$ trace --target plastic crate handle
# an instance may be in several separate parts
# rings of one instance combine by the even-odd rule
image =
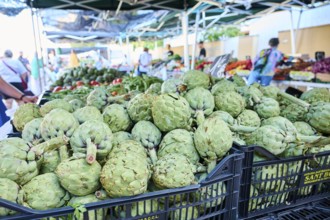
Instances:
[[[255,152],[257,152],[268,159],[273,160],[283,160],[266,149],[262,147],[258,146],[254,146],[255,150]]]

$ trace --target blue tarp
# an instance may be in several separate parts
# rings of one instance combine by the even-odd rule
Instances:
[[[1,13],[8,16],[15,16],[20,13],[23,9],[27,8],[27,5],[23,2],[25,1],[17,0],[1,0],[0,3],[0,13]]]

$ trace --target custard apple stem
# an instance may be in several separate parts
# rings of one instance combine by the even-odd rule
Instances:
[[[211,160],[208,162],[207,173],[210,173],[216,166],[216,159],[212,160]]]
[[[200,164],[199,163],[196,167],[196,173],[202,173],[207,172],[207,168],[204,166]]]
[[[31,148],[31,150],[35,152],[36,156],[40,156],[46,152],[48,152],[58,148],[63,145],[65,145],[68,143],[69,139],[69,138],[63,135],[59,137],[53,138],[47,141],[37,145]]]
[[[254,132],[258,127],[252,127],[248,126],[236,125],[238,124],[230,125],[228,123],[228,127],[229,127],[231,131],[237,132],[250,133]]]
[[[197,124],[198,126],[202,124],[202,123],[205,119],[204,112],[201,110],[197,110],[196,113],[196,118]]]
[[[149,155],[151,160],[152,164],[155,165],[158,159],[157,156],[155,148],[148,148]]]
[[[96,161],[96,157],[97,149],[96,145],[93,143],[92,142],[90,138],[87,138],[86,142],[87,144],[87,148],[86,159],[87,163],[91,164],[95,162]]]
[[[95,192],[95,194],[96,198],[102,200],[108,199],[109,197],[106,192],[106,191],[102,189]]]
[[[66,145],[62,145],[59,149],[60,162],[61,161],[63,161],[69,158],[68,149]]]
[[[280,92],[277,94],[284,98],[298,105],[307,109],[310,107],[310,104],[302,100],[295,97],[284,92]]]
[[[306,146],[306,148],[317,147],[322,147],[327,145],[330,144],[330,137],[326,137],[328,138],[320,138],[317,140],[311,143],[307,143]]]

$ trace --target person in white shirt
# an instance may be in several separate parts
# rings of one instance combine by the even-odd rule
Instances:
[[[152,58],[151,54],[149,54],[149,50],[148,48],[144,48],[144,50],[142,54],[141,54],[139,59],[138,74],[140,76],[142,76],[142,74],[147,74],[148,71],[150,66],[151,66]]]
[[[17,59],[13,59],[13,54],[11,50],[7,50],[4,52],[4,56],[0,61],[0,77],[5,81],[13,86],[21,92],[26,95],[28,95],[33,96],[34,94],[29,91],[27,91],[26,77],[28,76],[28,72],[27,70],[21,62]],[[2,94],[4,100],[6,100],[6,106],[9,110],[10,108],[13,100],[11,96],[6,94]],[[24,80],[25,84],[24,85],[22,80]]]

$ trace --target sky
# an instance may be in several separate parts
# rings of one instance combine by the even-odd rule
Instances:
[[[19,51],[23,51],[28,57],[32,57],[35,51],[33,31],[31,14],[30,10],[23,10],[19,15],[11,17],[1,14],[0,15],[0,28],[1,32],[0,37],[0,51],[1,55],[5,49],[10,49],[13,51],[15,57],[17,57]]]

